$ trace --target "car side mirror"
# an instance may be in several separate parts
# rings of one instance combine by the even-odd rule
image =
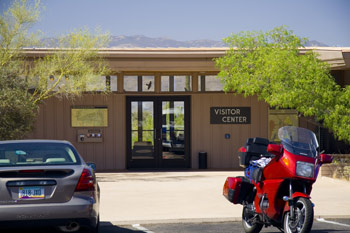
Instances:
[[[91,162],[87,163],[87,164],[95,173],[96,169],[96,164]]]
[[[320,163],[323,164],[332,163],[333,159],[333,157],[331,155],[327,154],[321,154],[320,157]]]
[[[268,144],[267,148],[267,152],[268,152],[277,156],[280,156],[282,153],[283,147],[281,145],[273,144]]]

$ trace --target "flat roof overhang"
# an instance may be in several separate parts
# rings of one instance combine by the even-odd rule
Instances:
[[[109,48],[99,49],[99,54],[107,60],[112,70],[117,73],[120,72],[217,72],[219,71],[215,66],[214,58],[224,56],[228,48],[224,47],[225,48]],[[300,49],[300,53],[302,54],[308,51],[312,50],[318,53],[320,59],[329,63],[332,70],[350,70],[350,47],[308,47]],[[62,51],[61,49],[41,48],[30,48],[24,49],[24,53],[29,57],[41,57],[58,51]]]

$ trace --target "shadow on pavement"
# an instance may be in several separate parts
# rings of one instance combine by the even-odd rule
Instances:
[[[22,232],[29,233],[58,233],[61,231],[54,229],[56,228],[50,228],[46,227],[44,229],[43,227],[39,228],[26,228],[20,227],[22,228],[0,228],[0,232],[3,233],[24,233]],[[107,222],[101,222],[100,231],[98,232],[103,233],[144,233],[144,231],[135,230],[122,227],[111,224],[113,223]],[[84,229],[82,229],[74,233],[88,233],[88,230]],[[132,228],[131,225],[130,228]]]
[[[111,224],[113,223],[107,222],[101,222],[100,231],[100,233],[144,233],[144,231],[134,230],[118,226]]]

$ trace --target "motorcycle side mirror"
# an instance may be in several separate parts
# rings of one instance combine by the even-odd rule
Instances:
[[[277,156],[280,156],[282,153],[282,149],[283,149],[281,145],[273,144],[268,144],[267,151],[268,152]]]
[[[333,159],[333,157],[331,155],[327,154],[321,154],[320,157],[320,163],[323,164],[332,163]]]

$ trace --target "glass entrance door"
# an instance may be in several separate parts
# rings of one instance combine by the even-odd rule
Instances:
[[[190,159],[189,114],[189,97],[127,97],[127,168],[186,168],[190,167]]]
[[[155,133],[154,126],[154,101],[131,101],[131,143],[132,147],[131,156],[133,160],[145,160],[152,164],[154,159],[155,159],[154,146]]]
[[[185,129],[184,118],[185,114],[184,109],[184,101],[162,101],[162,159],[183,159],[185,155]]]

